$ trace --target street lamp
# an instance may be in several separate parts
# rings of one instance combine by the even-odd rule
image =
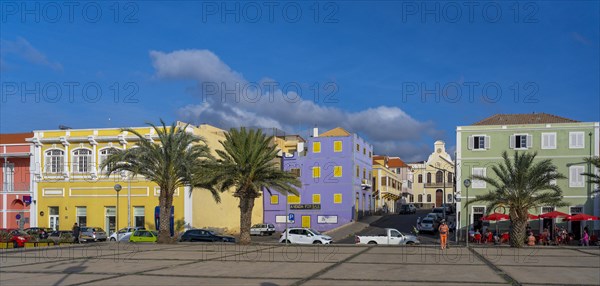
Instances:
[[[468,200],[468,190],[471,185],[471,180],[469,179],[465,179],[463,183],[466,188],[465,207],[467,208],[466,210],[467,212],[466,217],[467,221],[466,236],[466,246],[468,247],[469,240],[470,220],[469,212],[469,208],[467,200]]]
[[[118,226],[119,218],[119,192],[122,188],[123,187],[119,184],[115,184],[114,186],[114,190],[116,191],[117,204],[116,202],[116,216],[115,229],[116,234],[117,232],[116,238],[117,236],[117,242],[119,242],[119,230]]]

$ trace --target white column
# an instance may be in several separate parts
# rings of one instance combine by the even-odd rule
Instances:
[[[186,224],[186,229],[188,226],[191,227],[193,226],[193,205],[192,201],[193,197],[192,196],[192,188],[188,186],[187,185],[184,189],[184,221]]]

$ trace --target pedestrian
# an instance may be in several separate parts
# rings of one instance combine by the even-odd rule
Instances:
[[[581,242],[582,246],[589,246],[589,240],[590,238],[588,233],[587,230],[584,229],[583,238],[582,236]]]
[[[530,232],[527,240],[527,245],[530,246],[535,246],[536,242],[536,239],[534,235],[533,236],[533,232]]]
[[[416,225],[418,230],[420,227],[420,225],[421,217],[418,217],[417,220]]]
[[[446,226],[446,221],[443,219],[442,218],[441,224],[438,229],[440,235],[440,239],[441,249],[444,250],[447,246],[447,238],[449,229],[447,225]]]
[[[74,223],[74,225],[72,229],[73,239],[74,237],[74,243],[80,243],[79,239],[80,233],[80,228],[77,223]]]

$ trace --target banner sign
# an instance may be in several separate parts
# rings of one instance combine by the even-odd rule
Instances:
[[[297,210],[320,210],[321,208],[321,204],[291,204],[290,207],[290,209]]]

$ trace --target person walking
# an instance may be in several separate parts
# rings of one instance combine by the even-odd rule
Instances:
[[[80,233],[80,228],[77,223],[74,223],[74,225],[72,229],[72,234],[74,238],[74,243],[80,243],[79,239]]]
[[[442,219],[441,224],[438,229],[440,236],[440,245],[442,250],[446,249],[447,245],[447,239],[449,228],[446,224],[446,220]]]
[[[584,229],[583,237],[582,237],[581,241],[581,245],[584,246],[589,246],[589,242],[590,238],[588,233],[587,230]]]

